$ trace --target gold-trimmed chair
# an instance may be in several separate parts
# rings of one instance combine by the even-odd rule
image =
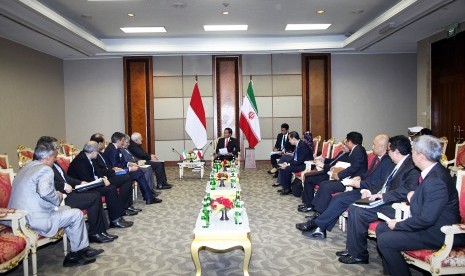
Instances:
[[[28,275],[28,257],[30,250],[30,243],[24,234],[22,229],[26,228],[25,217],[28,213],[22,210],[8,209],[7,208],[11,192],[11,182],[12,184],[14,174],[12,169],[0,169],[0,223],[7,223],[10,225],[8,226],[0,224],[0,273],[6,272],[14,268],[23,260],[23,271],[24,275]]]
[[[32,149],[24,146],[23,145],[19,145],[17,148],[18,162],[20,168],[24,167],[26,164],[33,160],[33,157],[34,153]]]
[[[73,144],[69,144],[64,141],[61,141],[60,144],[61,149],[63,154],[68,157],[71,157],[71,161],[79,152],[74,146]]]
[[[8,155],[6,153],[4,154],[0,154],[0,169],[9,169],[13,167],[10,165]]]
[[[321,136],[319,135],[313,138],[313,157],[316,158],[318,151],[319,144],[321,140]]]
[[[465,274],[465,247],[453,247],[454,236],[460,234],[465,234],[465,171],[460,169],[457,173],[457,178],[456,187],[458,191],[459,199],[459,207],[461,219],[461,224],[450,225],[441,227],[441,231],[446,235],[443,246],[438,250],[414,250],[401,252],[407,262],[408,263],[430,272],[432,275]],[[403,213],[403,217],[405,218],[409,216],[409,207],[405,204],[399,204],[396,206],[396,218]]]
[[[459,170],[463,169],[465,165],[465,141],[459,144],[456,144],[455,149],[455,155],[454,159],[447,162],[447,166],[449,167],[451,174],[451,176],[454,176],[457,172]]]
[[[213,169],[214,159],[215,161],[216,151],[219,138],[220,139],[225,137],[219,137],[213,141],[213,149],[211,155],[211,166]],[[236,164],[237,168],[240,169],[241,159],[241,154],[240,149],[237,153]]]

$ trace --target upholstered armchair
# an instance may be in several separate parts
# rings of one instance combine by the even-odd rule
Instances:
[[[451,174],[451,176],[454,176],[457,172],[458,170],[462,169],[465,165],[465,140],[463,143],[457,144],[456,145],[455,151],[455,155],[454,159],[447,162],[447,166],[452,166],[450,167],[449,167]]]
[[[220,139],[224,137],[219,137],[213,141],[213,149],[211,155],[211,166],[213,169],[214,160],[216,155],[216,151],[219,138]],[[236,165],[238,169],[240,169],[241,153],[242,152],[238,151],[236,161]]]
[[[461,224],[450,225],[441,227],[441,231],[445,234],[445,240],[443,246],[438,250],[415,250],[401,252],[408,263],[430,272],[432,275],[465,274],[465,247],[453,247],[454,236],[460,234],[465,234],[465,171],[460,169],[457,173],[457,182],[456,186],[459,196],[459,207],[461,219]],[[399,211],[399,216],[409,206],[400,204],[397,207],[405,209]],[[405,218],[409,216],[409,212],[403,214]]]
[[[9,164],[9,162],[8,155],[6,153],[2,155],[0,155],[0,169],[8,169],[13,167]]]
[[[23,269],[24,275],[28,275],[28,256],[30,249],[30,243],[21,230],[26,228],[25,217],[28,212],[12,209],[7,209],[9,199],[11,192],[11,185],[13,178],[13,169],[0,169],[0,273],[3,273],[15,267],[23,260]],[[3,223],[9,224],[9,226],[3,225]]]
[[[20,168],[24,167],[26,164],[33,160],[33,154],[34,154],[32,149],[21,145],[20,144],[17,148],[18,159],[18,163]]]
[[[61,141],[60,144],[61,149],[63,154],[66,156],[71,158],[71,160],[77,155],[79,151],[74,147],[74,145],[66,143],[65,141]]]
[[[317,156],[319,144],[321,140],[321,136],[319,135],[313,138],[313,157],[315,158]]]
[[[71,156],[58,155],[56,158],[56,161],[65,172],[67,173],[69,167],[72,160]]]

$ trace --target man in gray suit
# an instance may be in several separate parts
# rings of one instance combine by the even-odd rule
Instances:
[[[37,160],[30,163],[20,170],[13,182],[11,196],[9,201],[8,208],[22,209],[27,211],[26,221],[30,228],[40,234],[46,237],[54,237],[60,228],[64,228],[70,242],[71,251],[65,258],[63,265],[66,267],[82,265],[94,262],[97,255],[103,252],[102,248],[98,250],[89,247],[89,243],[82,212],[78,209],[71,209],[67,206],[59,206],[63,198],[63,194],[55,190],[54,183],[54,174],[52,168],[56,155],[55,150],[52,145],[48,144],[36,146],[34,153]]]

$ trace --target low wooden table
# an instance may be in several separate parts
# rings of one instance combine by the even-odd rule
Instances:
[[[204,172],[204,168],[205,162],[203,161],[195,161],[191,162],[187,161],[182,161],[184,162],[179,162],[177,163],[179,167],[179,175],[180,181],[183,177],[184,173],[184,168],[188,168],[192,169],[196,168],[200,168],[200,175],[202,180],[203,178]]]
[[[196,276],[201,276],[201,266],[199,256],[199,250],[207,248],[215,250],[225,251],[229,251],[238,247],[242,247],[244,252],[244,261],[243,270],[245,276],[249,276],[248,267],[250,262],[252,247],[250,237],[250,230],[248,217],[244,208],[243,215],[243,222],[240,226],[235,224],[233,210],[230,210],[228,215],[230,219],[227,221],[220,221],[221,213],[217,213],[213,212],[212,215],[209,228],[202,228],[201,223],[201,211],[200,211],[196,221],[194,232],[194,239],[191,245],[191,253],[196,270]]]

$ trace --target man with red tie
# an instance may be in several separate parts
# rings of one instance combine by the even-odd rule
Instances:
[[[216,158],[214,159],[224,160],[226,160],[225,159],[230,161],[237,157],[240,150],[240,146],[238,140],[233,137],[231,137],[233,132],[231,128],[225,128],[224,130],[223,137],[219,139],[216,148]],[[227,153],[223,154],[220,153],[220,149],[224,149],[222,148],[226,149]]]

